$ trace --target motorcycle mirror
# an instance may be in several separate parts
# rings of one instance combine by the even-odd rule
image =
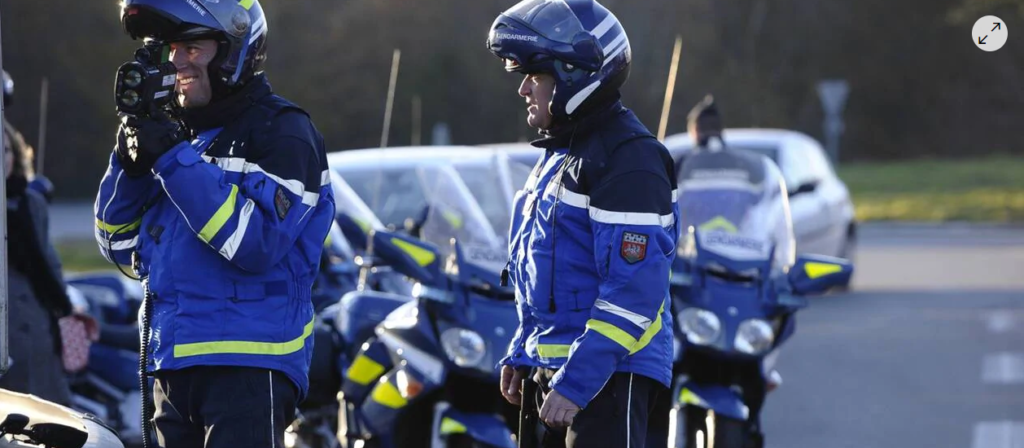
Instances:
[[[367,253],[372,257],[378,257],[391,266],[396,271],[428,286],[440,285],[444,278],[441,268],[442,261],[439,250],[433,244],[397,233],[375,230],[371,232],[370,243]]]
[[[853,265],[847,260],[841,258],[809,254],[800,254],[788,273],[788,277],[793,293],[800,295],[810,295],[823,293],[834,287],[840,286],[849,282],[853,272]]]

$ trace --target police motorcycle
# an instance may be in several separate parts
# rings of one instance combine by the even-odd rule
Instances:
[[[767,393],[782,383],[774,368],[782,345],[795,333],[795,313],[808,305],[805,295],[817,294],[848,281],[854,268],[847,260],[819,255],[801,255],[794,260],[793,234],[784,182],[775,165],[767,164],[762,178],[748,172],[749,178],[688,178],[684,171],[678,194],[683,226],[671,287],[677,320],[673,394],[668,419],[668,446],[675,448],[713,447],[718,448],[763,448],[759,412]]]
[[[494,366],[502,356],[518,324],[513,291],[498,284],[507,249],[457,175],[447,166],[424,165],[416,168],[416,175],[428,188],[425,192],[431,199],[423,220],[418,220],[418,237],[390,231],[374,231],[370,240],[370,256],[378,258],[416,282],[412,292],[412,299],[401,304],[374,328],[359,327],[361,310],[390,299],[380,292],[362,291],[351,293],[343,301],[351,304],[336,320],[340,332],[363,342],[356,356],[345,363],[345,379],[340,396],[339,437],[345,447],[514,447],[510,422],[517,422],[518,411],[500,397],[498,371]]]
[[[330,174],[338,213],[335,228],[328,240],[341,242],[342,256],[333,256],[321,266],[321,272],[343,272],[345,275],[321,275],[314,285],[314,301],[317,317],[314,332],[314,353],[310,372],[311,388],[307,399],[301,404],[295,421],[286,429],[285,444],[289,447],[338,447],[337,435],[338,395],[343,377],[341,365],[354,358],[362,342],[372,334],[373,328],[385,318],[387,314],[402,304],[414,300],[411,296],[414,283],[383,260],[367,253],[372,232],[387,229],[374,212],[336,170],[331,170]],[[406,232],[417,236],[424,217],[420,216],[412,219]],[[346,293],[357,290],[364,292],[358,297],[350,295],[339,301]],[[374,293],[376,300],[365,300],[358,298]],[[354,330],[346,333],[338,331],[342,327]],[[339,316],[347,320],[342,323],[336,323]],[[429,204],[434,199],[425,198]]]
[[[124,448],[123,443],[119,440],[116,432],[94,416],[46,401],[34,396],[0,389],[0,448]]]

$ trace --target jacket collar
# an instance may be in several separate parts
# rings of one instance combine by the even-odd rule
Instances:
[[[530,142],[530,144],[539,148],[550,149],[569,148],[573,137],[576,133],[588,134],[625,109],[620,100],[616,100],[596,110],[592,113],[578,120],[561,125],[556,126],[549,130],[539,131],[544,137]]]
[[[272,89],[265,75],[261,74],[252,80],[238,91],[220,100],[211,103],[203,107],[183,110],[181,117],[186,126],[197,133],[206,130],[222,127],[236,120],[241,113],[265,97],[272,93]]]

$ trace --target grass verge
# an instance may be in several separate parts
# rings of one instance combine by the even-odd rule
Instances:
[[[954,221],[1024,223],[1024,157],[995,156],[980,159],[958,160],[928,160],[885,163],[871,163],[849,164],[841,167],[838,172],[851,191],[859,220],[936,221]]]

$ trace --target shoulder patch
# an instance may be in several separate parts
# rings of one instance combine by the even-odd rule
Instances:
[[[275,208],[279,219],[283,220],[287,214],[291,206],[291,202],[288,198],[282,186],[278,186],[277,191],[276,189],[274,204],[275,202]]]
[[[630,264],[636,263],[645,259],[648,242],[648,236],[644,234],[629,232],[623,232],[620,250],[620,254],[625,261]]]

